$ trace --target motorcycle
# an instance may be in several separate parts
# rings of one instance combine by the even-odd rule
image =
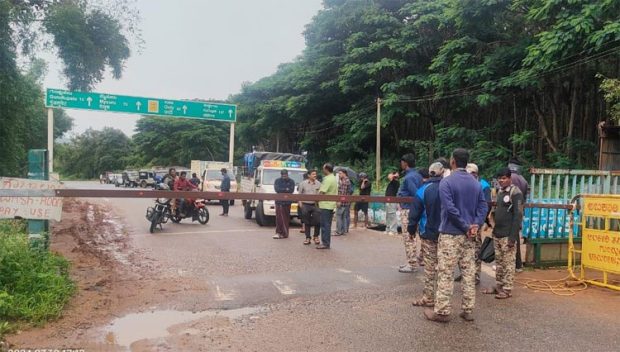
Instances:
[[[162,229],[162,224],[166,223],[170,220],[175,223],[179,223],[183,219],[192,217],[192,221],[199,221],[199,223],[204,225],[208,223],[209,219],[209,213],[204,199],[187,199],[182,210],[180,204],[173,208],[172,204],[176,200],[165,198],[159,198],[155,200],[155,207],[148,207],[146,213],[146,218],[150,223],[150,233],[153,233],[158,226]],[[159,190],[169,190],[168,185],[161,183],[155,187]]]
[[[171,199],[161,198],[155,199],[155,206],[147,208],[146,217],[150,224],[150,233],[153,233],[156,227],[158,226],[162,229],[162,224],[166,224],[171,217]]]
[[[200,224],[204,225],[208,223],[209,219],[209,212],[206,206],[207,202],[203,199],[186,199],[185,203],[182,207],[180,203],[177,203],[177,206],[174,211],[171,212],[170,219],[175,223],[180,223],[182,219],[190,218],[194,221],[198,221]]]

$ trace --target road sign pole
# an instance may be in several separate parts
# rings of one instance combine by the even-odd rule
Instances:
[[[48,108],[48,116],[47,123],[48,121],[47,131],[48,153],[48,174],[51,174],[53,172],[53,168],[54,152],[53,154],[54,146],[54,124],[53,109]]]
[[[234,122],[230,124],[230,132],[229,151],[229,162],[231,166],[232,167],[234,159],[234,148],[235,128],[235,124]]]

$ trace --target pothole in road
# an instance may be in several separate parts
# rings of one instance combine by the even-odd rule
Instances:
[[[132,313],[116,319],[104,329],[106,343],[128,348],[133,343],[141,340],[161,338],[168,336],[170,334],[168,330],[175,325],[187,323],[207,317],[224,317],[234,320],[250,315],[265,312],[267,308],[261,307],[245,307],[243,308],[227,310],[210,310],[199,312],[168,310],[162,310],[139,313]]]

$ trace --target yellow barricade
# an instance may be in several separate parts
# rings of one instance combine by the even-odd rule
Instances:
[[[573,278],[590,284],[620,291],[620,282],[610,279],[609,274],[620,275],[620,195],[582,195],[581,217],[580,224],[582,237],[581,249],[577,250],[573,244],[574,231],[571,218],[571,227],[569,233],[569,245],[568,270]],[[593,279],[585,277],[593,271],[602,271],[602,278]],[[580,254],[580,270],[579,277],[573,272],[577,262],[576,253]]]

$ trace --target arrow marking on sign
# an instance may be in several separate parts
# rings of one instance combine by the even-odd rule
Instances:
[[[137,101],[139,102],[136,102],[136,106],[138,111],[140,111],[141,105],[142,105],[141,102]]]
[[[185,115],[187,111],[187,106],[185,105],[182,106],[183,112]]]
[[[91,97],[87,97],[86,101],[87,100],[88,107],[90,107],[93,99]]]
[[[233,110],[231,109],[227,112],[229,113],[229,117],[232,118]]]

